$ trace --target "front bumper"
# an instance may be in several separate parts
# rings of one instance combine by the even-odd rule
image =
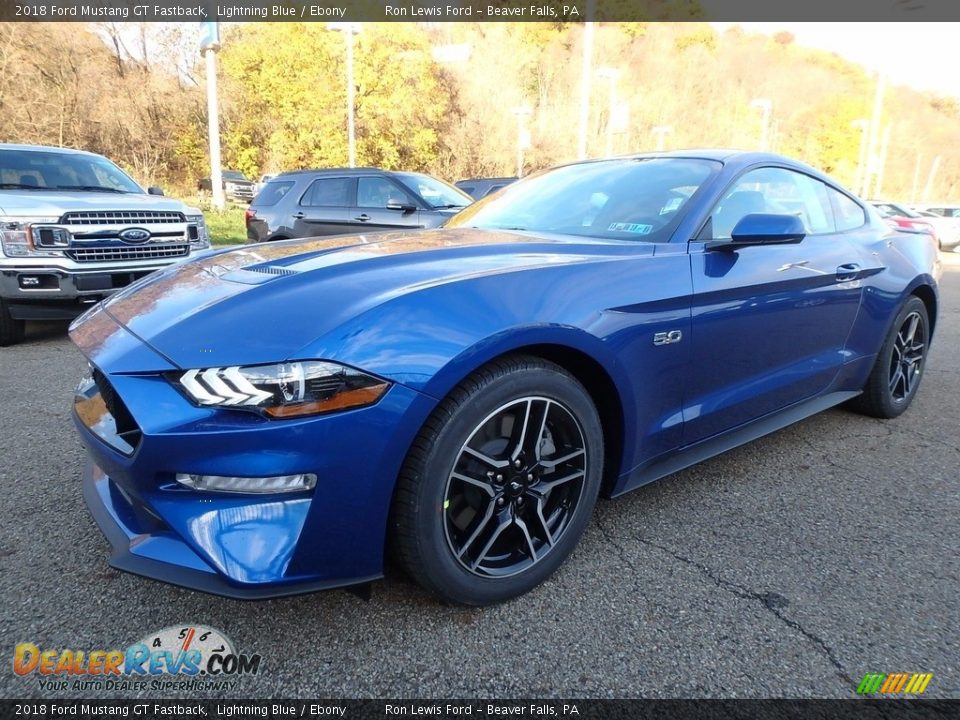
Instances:
[[[381,577],[388,514],[395,481],[410,443],[434,403],[425,396],[396,384],[373,406],[297,420],[267,420],[249,412],[198,407],[188,402],[160,373],[174,369],[167,361],[112,320],[101,307],[72,330],[72,336],[103,375],[106,390],[86,390],[109,398],[94,412],[90,403],[75,405],[74,420],[91,459],[83,480],[86,503],[113,547],[112,565],[119,569],[201,591],[236,598],[265,598],[365,583]],[[194,491],[174,482],[176,472],[262,477],[307,472],[317,474],[317,486],[308,492],[258,495]],[[111,442],[111,433],[125,430],[126,443]]]
[[[146,533],[137,523],[135,510],[119,489],[92,460],[88,460],[82,475],[83,496],[88,509],[112,547],[111,566],[123,571],[190,589],[239,600],[259,600],[330,589],[377,580],[382,574],[355,579],[347,583],[335,580],[324,580],[294,584],[241,586],[232,583],[215,571],[186,543],[172,536]]]
[[[80,270],[51,266],[21,264],[0,266],[0,297],[5,298],[12,318],[25,320],[49,320],[72,319],[91,306],[116,291],[155,271],[171,265],[170,261],[163,263],[93,267]]]

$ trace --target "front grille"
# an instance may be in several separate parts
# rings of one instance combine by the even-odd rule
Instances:
[[[126,224],[130,225],[149,224],[164,224],[185,223],[185,217],[182,213],[171,211],[145,211],[81,211],[69,212],[63,215],[60,221],[62,224],[81,225],[109,225]]]
[[[75,248],[67,251],[67,255],[78,262],[102,262],[153,259],[184,257],[189,254],[189,245],[146,245],[148,246],[103,248]]]

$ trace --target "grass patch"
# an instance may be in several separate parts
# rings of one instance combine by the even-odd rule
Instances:
[[[221,245],[244,244],[247,239],[244,217],[245,209],[237,206],[229,206],[221,211],[213,209],[203,209],[204,215],[210,236],[213,245]]]

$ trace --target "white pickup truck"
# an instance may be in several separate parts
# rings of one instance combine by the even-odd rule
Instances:
[[[70,319],[113,292],[154,271],[209,247],[208,233],[201,211],[164,196],[159,188],[143,189],[107,158],[88,152],[52,147],[0,144],[0,346],[13,344],[22,339],[25,320]]]

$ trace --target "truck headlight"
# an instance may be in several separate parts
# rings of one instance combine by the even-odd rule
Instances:
[[[302,361],[247,367],[234,366],[190,370],[182,374],[167,374],[168,378],[198,405],[255,410],[271,418],[281,419],[313,415],[367,406],[377,402],[391,385],[386,381],[340,364],[323,361]]]
[[[209,234],[203,214],[198,214],[194,215],[187,215],[186,220],[188,224],[188,232],[192,249],[198,250],[208,248],[210,244],[209,239]]]
[[[70,233],[64,228],[54,226],[50,223],[56,223],[59,218],[40,217],[36,218],[0,218],[0,244],[5,255],[9,257],[44,256],[63,256],[62,248],[66,248],[70,241]]]

